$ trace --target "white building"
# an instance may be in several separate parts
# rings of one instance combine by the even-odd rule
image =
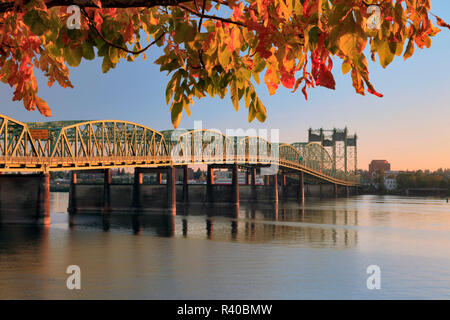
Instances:
[[[384,180],[384,184],[386,189],[390,191],[393,190],[397,189],[397,182],[395,177],[386,177]]]
[[[223,170],[215,170],[214,173],[214,183],[217,184],[231,184],[232,182],[232,172],[227,170],[221,171]],[[246,173],[242,171],[241,170],[238,174],[238,180],[239,184],[246,184]],[[265,184],[264,183],[263,179],[259,176],[257,174],[256,179],[256,184],[259,185]]]

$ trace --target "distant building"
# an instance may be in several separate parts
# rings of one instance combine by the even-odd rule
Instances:
[[[375,178],[377,170],[378,171],[384,171],[382,172],[390,171],[390,163],[386,160],[372,160],[370,164],[369,165],[369,175],[371,178]]]
[[[395,177],[387,177],[384,179],[384,183],[386,190],[387,190],[391,191],[397,189],[397,182]]]
[[[214,183],[217,184],[231,184],[232,182],[232,172],[230,171],[225,171],[217,170],[215,171],[214,172]],[[239,184],[246,184],[246,173],[241,171],[238,174],[238,180]],[[257,185],[261,185],[265,183],[264,182],[263,180],[260,176],[256,175],[256,181],[255,181]]]

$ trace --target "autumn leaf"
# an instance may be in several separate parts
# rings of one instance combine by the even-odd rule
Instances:
[[[101,57],[101,73],[109,72],[124,60],[132,62],[141,56],[144,60],[149,51],[163,74],[168,76],[165,96],[174,127],[179,126],[183,113],[189,115],[196,98],[230,96],[230,103],[237,111],[241,100],[248,110],[248,120],[266,121],[268,111],[253,86],[262,77],[270,95],[275,94],[280,84],[294,92],[301,87],[304,98],[309,99],[307,90],[319,86],[335,90],[336,84],[333,74],[333,67],[339,59],[343,61],[341,69],[343,74],[349,74],[357,94],[369,93],[382,97],[370,82],[365,48],[370,40],[370,54],[373,60],[378,56],[382,68],[387,68],[397,56],[403,55],[403,60],[411,58],[418,48],[429,48],[433,37],[441,30],[431,22],[430,2],[404,1],[362,1],[344,0],[334,1],[238,0],[216,3],[197,1],[165,1],[144,3],[124,0],[106,1],[92,0],[91,5],[83,8],[80,30],[67,29],[67,1],[10,1],[16,5],[7,10],[0,6],[0,80],[11,87],[14,101],[21,101],[27,110],[37,109],[45,116],[51,116],[49,105],[39,95],[35,72],[41,72],[50,87],[56,82],[63,87],[73,87],[69,79],[69,67],[75,68],[85,61]],[[382,16],[382,23],[379,30],[367,30],[367,5],[379,5]],[[435,15],[437,26],[450,29],[450,25]]]

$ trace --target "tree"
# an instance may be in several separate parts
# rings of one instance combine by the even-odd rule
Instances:
[[[380,169],[382,170],[376,170],[376,175],[374,180],[376,184],[377,189],[382,192],[384,192],[386,188],[385,187],[385,174],[384,170]]]
[[[200,168],[196,168],[198,169],[195,171],[193,176],[195,180],[201,179],[200,178],[202,174],[202,170],[201,172]]]
[[[335,82],[332,72],[334,57],[342,59],[342,73],[350,73],[356,93],[364,95],[366,91],[381,97],[369,80],[369,72],[364,50],[370,44],[371,57],[375,62],[377,54],[381,65],[386,68],[396,56],[411,57],[416,48],[431,47],[431,37],[441,31],[431,22],[430,0],[193,0],[0,0],[0,79],[14,88],[14,100],[22,100],[26,109],[33,110],[37,107],[42,114],[50,117],[51,111],[47,103],[39,96],[35,70],[43,71],[50,87],[56,82],[63,87],[72,87],[67,66],[77,67],[82,59],[93,60],[95,56],[102,57],[102,70],[105,74],[122,60],[132,61],[155,45],[162,49],[161,56],[154,62],[171,76],[166,89],[166,101],[170,108],[172,123],[176,128],[184,111],[189,115],[194,99],[217,95],[223,99],[229,91],[234,109],[239,109],[241,99],[248,110],[248,121],[266,120],[266,109],[255,90],[255,83],[259,85],[262,74],[270,95],[274,94],[280,85],[295,91],[301,86],[306,100],[308,88],[319,86],[335,89]],[[438,26],[450,28],[443,20],[436,16]]]

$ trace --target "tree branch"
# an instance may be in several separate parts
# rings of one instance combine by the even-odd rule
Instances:
[[[81,10],[84,16],[88,19],[88,23],[91,30],[95,32],[104,42],[111,46],[124,51],[131,54],[138,55],[142,53],[148,49],[162,38],[166,33],[166,32],[163,33],[152,42],[142,49],[137,51],[133,51],[128,49],[128,48],[117,45],[110,41],[106,39],[94,24],[92,20],[84,9],[83,7]]]
[[[150,8],[160,6],[164,7],[171,6],[176,6],[183,3],[192,2],[192,0],[101,0],[102,8]],[[91,0],[50,0],[46,2],[47,8],[62,6],[66,6],[77,5],[81,7],[89,7],[98,8]],[[0,13],[2,13],[16,9],[15,8],[15,1],[9,1],[0,3]]]
[[[246,25],[240,22],[231,20],[231,19],[224,18],[213,15],[203,14],[194,10],[191,9],[181,4],[178,4],[177,6],[197,16],[201,18],[206,18],[220,21],[237,25],[244,27],[246,27]]]

